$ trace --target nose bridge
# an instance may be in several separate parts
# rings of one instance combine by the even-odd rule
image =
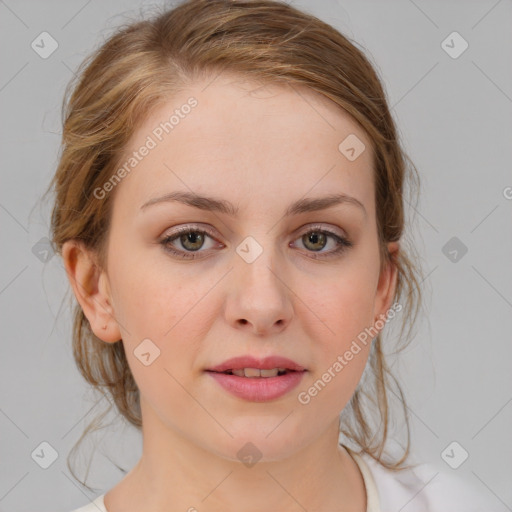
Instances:
[[[236,248],[238,259],[235,266],[237,270],[238,277],[246,277],[254,284],[263,281],[268,285],[275,280],[279,281],[277,277],[280,265],[280,252],[274,244],[272,235],[269,233],[257,235],[257,237],[250,235],[246,237],[240,242]]]
[[[259,333],[268,332],[272,329],[277,327],[281,330],[289,321],[293,309],[289,295],[290,291],[285,284],[286,278],[280,249],[276,246],[272,233],[263,233],[252,236],[248,236],[242,240],[236,248],[236,257],[234,262],[232,292],[228,300],[228,315],[232,323],[244,325],[248,322]]]

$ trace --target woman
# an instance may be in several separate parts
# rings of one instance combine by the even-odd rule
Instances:
[[[404,245],[404,186],[409,170],[379,79],[365,56],[334,28],[286,4],[269,0],[244,2],[190,0],[150,20],[121,28],[83,66],[66,105],[61,159],[53,182],[56,196],[52,220],[53,242],[62,256],[77,304],[74,334],[74,357],[86,380],[113,400],[120,414],[143,432],[143,456],[120,483],[80,511],[245,510],[391,511],[409,504],[415,511],[478,510],[478,498],[459,481],[434,473],[431,467],[406,465],[410,442],[400,457],[385,453],[390,424],[389,395],[391,374],[384,358],[382,331],[387,322],[399,322],[412,326],[419,307],[419,270]]]

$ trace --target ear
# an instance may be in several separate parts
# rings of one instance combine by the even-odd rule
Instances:
[[[395,262],[398,256],[399,250],[399,242],[389,242],[388,244],[389,260],[383,267],[380,274],[376,294],[374,310],[374,326],[378,319],[385,320],[387,316],[386,314],[391,307],[396,288],[398,274],[398,270]],[[382,330],[375,327],[378,331]]]
[[[114,313],[108,278],[106,272],[100,269],[97,263],[95,254],[84,246],[82,242],[75,240],[71,240],[64,243],[62,249],[62,256],[67,275],[75,296],[90,324],[92,330],[97,337],[106,342],[112,343],[121,340],[121,334]]]

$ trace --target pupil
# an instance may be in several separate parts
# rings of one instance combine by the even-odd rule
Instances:
[[[318,244],[320,240],[320,243],[321,247],[309,247],[313,250],[318,250],[322,249],[325,245],[325,235],[322,233],[313,232],[308,235],[306,235],[306,239],[307,243],[305,244],[306,246],[311,242],[314,246],[314,244]]]
[[[200,248],[201,248],[203,242],[203,238],[201,234],[197,232],[191,232],[186,234],[181,237],[181,241],[184,247],[191,250],[196,250]],[[199,246],[190,246],[190,242],[192,244],[197,243],[198,240],[199,242]]]

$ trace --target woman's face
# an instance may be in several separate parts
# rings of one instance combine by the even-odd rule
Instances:
[[[368,358],[371,336],[348,361],[344,356],[361,333],[389,308],[395,275],[391,270],[381,275],[375,212],[371,143],[361,128],[344,112],[324,98],[300,87],[266,86],[225,75],[212,82],[197,83],[156,110],[136,132],[120,165],[130,170],[116,186],[109,237],[106,278],[115,320],[110,321],[108,331],[119,329],[131,370],[140,390],[145,426],[161,433],[167,429],[220,456],[237,460],[239,450],[249,441],[269,460],[284,457],[312,442],[334,424],[355,391]],[[283,356],[306,368],[294,388],[278,397],[239,397],[226,390],[207,370],[237,356]],[[196,207],[177,200],[159,200],[174,192],[213,198],[215,203],[196,198]],[[323,206],[311,200],[342,194],[355,199],[316,209],[301,206]],[[177,228],[190,228],[191,234],[164,241],[177,234]],[[307,391],[320,379],[323,384],[316,393]],[[99,324],[92,326],[99,337],[104,333]],[[346,239],[352,244],[346,247],[337,240]]]

